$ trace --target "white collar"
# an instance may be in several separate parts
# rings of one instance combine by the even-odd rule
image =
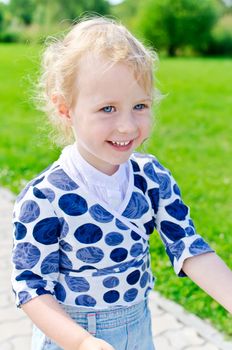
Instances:
[[[73,177],[77,178],[81,175],[85,182],[92,185],[111,189],[116,189],[121,188],[121,184],[124,180],[128,181],[129,173],[129,168],[128,161],[120,165],[117,171],[112,175],[108,175],[104,173],[97,169],[86,161],[80,154],[77,147],[76,143],[68,146],[63,149],[62,153],[61,158],[64,158],[65,163],[72,172]]]

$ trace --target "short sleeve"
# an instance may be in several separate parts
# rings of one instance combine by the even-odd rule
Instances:
[[[33,186],[30,186],[21,193],[16,202],[14,207],[13,220],[14,229],[13,236],[13,248],[12,261],[13,265],[12,278],[12,282],[13,290],[16,296],[16,304],[19,306],[27,302],[33,298],[43,294],[49,294],[53,295],[59,269],[59,251],[58,244],[60,224],[55,212],[50,202],[42,192]]]
[[[159,203],[156,218],[156,227],[164,243],[166,251],[177,275],[181,277],[187,276],[182,269],[183,263],[187,258],[209,252],[213,252],[213,250],[198,233],[197,234],[192,220],[190,216],[190,210],[188,206],[186,206],[182,200],[180,190],[175,180],[168,170],[164,168],[157,162],[153,162],[156,169],[157,182],[159,183]]]

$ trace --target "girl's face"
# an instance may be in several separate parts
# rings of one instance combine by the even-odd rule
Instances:
[[[151,128],[151,108],[152,102],[151,98],[138,83],[134,77],[132,72],[126,64],[122,63],[117,63],[109,68],[109,62],[102,57],[95,58],[87,57],[87,59],[83,59],[80,67],[77,82],[78,95],[74,106],[69,112],[74,133],[79,151],[83,158],[96,168],[106,174],[111,175],[117,170],[119,165],[127,161],[133,151],[149,136],[149,132]]]

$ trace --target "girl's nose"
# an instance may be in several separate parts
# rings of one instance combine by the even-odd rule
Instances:
[[[132,113],[127,113],[121,115],[118,120],[117,129],[120,133],[127,134],[132,134],[136,132],[137,130],[137,124],[135,118],[134,118]]]

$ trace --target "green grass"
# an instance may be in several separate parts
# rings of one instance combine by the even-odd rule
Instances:
[[[232,148],[232,125],[231,120],[232,110],[231,99],[232,61],[223,59],[181,58],[161,60],[158,76],[161,90],[168,95],[162,102],[156,121],[156,125],[148,149],[152,153],[156,154],[160,161],[170,169],[181,187],[183,197],[185,201],[191,208],[191,212],[197,229],[232,269],[232,225],[231,218],[232,196],[232,164],[231,160]],[[232,317],[220,306],[197,287],[188,279],[179,279],[173,274],[158,235],[153,235],[151,245],[153,260],[153,267],[157,277],[157,289],[164,295],[180,303],[188,310],[205,319],[209,320],[221,330],[232,336]]]
[[[1,116],[0,139],[0,184],[7,187],[16,192],[22,187],[23,183],[39,172],[58,155],[57,147],[52,146],[47,135],[47,128],[44,116],[35,109],[31,101],[33,93],[33,86],[32,81],[36,78],[36,74],[38,70],[38,58],[40,50],[38,47],[34,47],[22,45],[6,45],[0,44],[0,93],[1,97],[0,104]]]
[[[232,196],[232,164],[231,159],[232,143],[231,139],[232,131],[231,117],[232,113],[231,96],[232,68],[232,61],[228,59],[207,59],[197,58],[167,59],[163,58],[160,63],[158,74],[160,90],[168,95],[162,102],[155,119],[155,127],[147,148],[148,152],[155,154],[162,163],[171,170],[182,190],[182,194],[185,201],[191,208],[192,216],[198,230],[231,268],[232,254],[232,227],[231,218]],[[41,128],[44,124],[44,116],[35,110],[29,99],[32,93],[30,80],[34,78],[38,65],[39,48],[35,47],[16,45],[0,45],[0,92],[2,97],[0,103],[1,116],[0,139],[0,185],[8,187],[15,192],[19,191],[25,181],[30,179],[44,168],[57,157],[59,150],[51,144],[45,128]],[[175,276],[158,235],[154,233],[151,239],[152,263],[155,274],[157,278],[156,289],[165,296],[183,305],[188,310],[209,321],[229,336],[232,337],[232,317],[220,306],[197,287],[187,278],[182,279]]]

